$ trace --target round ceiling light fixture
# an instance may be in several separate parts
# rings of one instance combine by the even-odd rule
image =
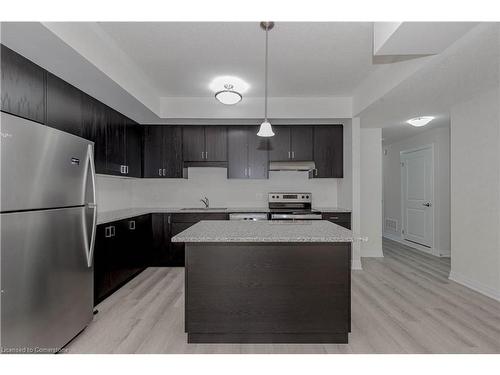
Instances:
[[[236,104],[242,100],[242,95],[236,91],[234,90],[234,86],[231,84],[225,84],[224,86],[224,90],[219,91],[215,93],[215,98],[220,102],[223,104],[228,105],[232,105]]]
[[[407,121],[407,123],[415,127],[419,127],[427,125],[430,122],[435,118],[432,116],[423,116],[419,117],[413,118]]]

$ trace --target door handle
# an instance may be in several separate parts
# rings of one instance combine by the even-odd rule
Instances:
[[[423,206],[430,207],[433,205],[429,202],[425,202],[427,203],[423,203]]]
[[[130,222],[129,220],[129,230],[135,230],[136,228],[136,224],[135,220],[131,220]]]
[[[85,177],[84,181],[87,183],[90,173],[91,183],[90,187],[91,189],[91,202],[86,202],[86,208],[91,209],[92,211],[92,226],[90,238],[90,243],[89,243],[87,230],[86,219],[86,213],[84,208],[83,212],[83,216],[82,220],[84,232],[84,239],[86,250],[87,265],[89,268],[92,267],[94,253],[96,232],[97,216],[96,191],[95,184],[95,166],[93,156],[93,147],[90,143],[87,148],[87,168],[85,173]],[[107,236],[108,231],[105,231],[105,235]]]

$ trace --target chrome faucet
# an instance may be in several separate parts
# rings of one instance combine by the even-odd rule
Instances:
[[[203,198],[205,199],[201,199],[199,200],[205,204],[205,208],[209,208],[209,199],[206,197]]]

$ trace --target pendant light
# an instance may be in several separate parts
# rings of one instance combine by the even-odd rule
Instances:
[[[267,118],[267,112],[268,90],[268,31],[274,27],[274,22],[261,22],[260,24],[261,28],[265,30],[266,34],[265,53],[265,116],[264,120],[261,124],[257,135],[261,137],[271,137],[275,135],[273,131],[270,123]]]

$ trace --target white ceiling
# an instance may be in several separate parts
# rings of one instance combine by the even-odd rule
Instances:
[[[444,126],[449,126],[449,114],[452,107],[458,103],[465,101],[482,92],[498,87],[500,79],[500,24],[480,24],[440,54],[433,57],[420,69],[366,109],[360,114],[362,127],[383,128],[383,137],[386,143],[419,133],[433,127]],[[427,115],[437,117],[430,125],[418,128],[414,128],[405,123],[410,118]]]
[[[196,22],[103,22],[98,24],[148,77],[152,85],[164,96],[187,97],[206,97],[214,95],[208,87],[213,78],[220,75],[232,75],[240,77],[251,84],[246,96],[255,97],[264,96],[264,57],[265,35],[258,22],[224,22],[220,23]],[[372,23],[312,22],[278,22],[269,34],[269,95],[279,97],[351,96],[356,86],[372,71]]]

